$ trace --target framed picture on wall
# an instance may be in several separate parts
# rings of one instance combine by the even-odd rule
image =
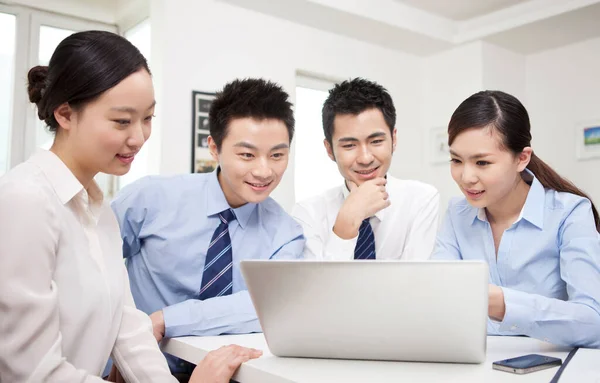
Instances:
[[[597,120],[585,122],[577,124],[575,135],[576,147],[576,154],[578,159],[581,160],[600,158],[600,119]]]
[[[428,143],[429,151],[430,163],[434,164],[438,164],[449,163],[450,158],[449,151],[448,140],[447,127],[435,127],[430,129],[429,134],[429,138]]]
[[[204,173],[213,171],[218,164],[212,158],[208,149],[209,123],[208,115],[212,101],[215,97],[215,93],[196,91],[192,91],[192,150],[191,173]]]

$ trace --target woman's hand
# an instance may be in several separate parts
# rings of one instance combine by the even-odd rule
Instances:
[[[254,349],[242,347],[237,345],[224,346],[214,351],[209,352],[199,364],[195,368],[190,378],[189,383],[228,383],[235,372],[241,364],[251,359],[257,358],[262,355],[262,351]]]
[[[489,284],[488,301],[488,314],[491,319],[498,321],[502,321],[504,318],[506,309],[505,304],[503,290],[499,287],[493,284]]]

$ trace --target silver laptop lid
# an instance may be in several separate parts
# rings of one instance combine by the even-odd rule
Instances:
[[[485,361],[488,292],[488,267],[485,262],[471,261],[347,261],[339,262],[307,261],[243,260],[241,269],[271,352],[279,356],[354,359],[445,362],[479,363]]]

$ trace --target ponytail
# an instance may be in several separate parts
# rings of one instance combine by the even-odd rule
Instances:
[[[591,204],[592,210],[597,231],[600,232],[600,218],[597,210],[590,197],[574,185],[573,183],[562,177],[548,165],[533,153],[532,153],[530,162],[527,167],[536,177],[545,188],[555,190],[559,192],[565,192],[577,195],[585,198],[589,200]]]

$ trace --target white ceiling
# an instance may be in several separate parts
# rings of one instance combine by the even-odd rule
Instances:
[[[271,0],[218,0],[304,25],[419,56],[431,55],[465,43],[476,41],[486,41],[523,54],[531,54],[600,36],[600,0],[353,0],[278,0],[275,7]]]
[[[430,13],[436,15],[457,21],[461,21],[486,14],[506,8],[517,4],[526,2],[528,0],[394,0]]]

